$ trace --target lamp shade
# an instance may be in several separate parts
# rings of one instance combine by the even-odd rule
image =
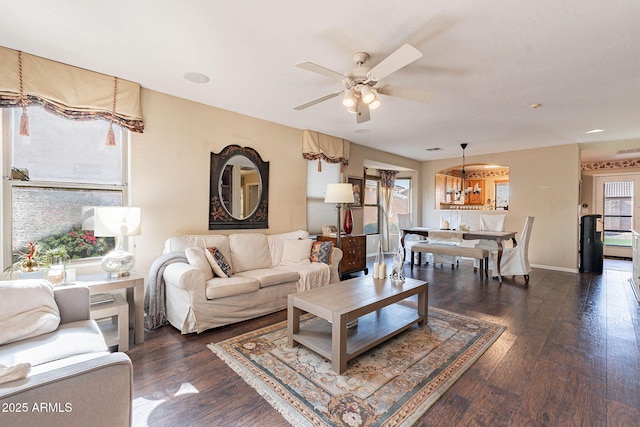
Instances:
[[[134,207],[96,207],[94,212],[95,222],[94,235],[100,237],[113,237],[132,236],[141,234],[141,212],[140,208]]]
[[[348,183],[331,183],[327,184],[324,202],[327,203],[354,203],[353,188],[352,184]]]

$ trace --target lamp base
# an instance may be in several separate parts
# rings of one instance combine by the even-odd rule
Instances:
[[[115,249],[104,256],[101,263],[102,268],[107,272],[108,278],[116,278],[125,277],[130,275],[130,270],[135,266],[135,259],[132,254],[120,249]]]

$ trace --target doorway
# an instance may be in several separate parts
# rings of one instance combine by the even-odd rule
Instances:
[[[639,208],[640,196],[640,174],[625,174],[623,175],[607,175],[597,176],[595,184],[596,190],[596,201],[595,206],[597,215],[601,213],[602,217],[598,222],[597,230],[600,231],[604,245],[604,257],[632,258],[632,230],[635,224],[640,224]]]

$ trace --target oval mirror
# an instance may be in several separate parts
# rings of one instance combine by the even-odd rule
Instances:
[[[435,180],[436,187],[435,192],[435,209],[442,209],[508,210],[509,202],[509,167],[501,165],[477,164],[471,164],[464,167],[464,174],[461,165],[449,168],[436,173]]]
[[[252,215],[255,211],[257,207],[261,192],[261,181],[258,169],[251,159],[243,155],[234,155],[223,165],[221,175],[219,181],[219,193],[221,197],[222,203],[227,212],[234,218],[240,220],[244,219]]]
[[[209,230],[224,228],[268,228],[268,162],[264,162],[256,151],[250,148],[232,145],[225,147],[219,154],[211,153],[210,201],[209,224]]]

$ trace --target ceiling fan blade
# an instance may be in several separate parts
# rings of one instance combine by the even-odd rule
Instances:
[[[294,107],[295,110],[302,110],[322,102],[329,99],[333,98],[341,94],[342,92],[343,91],[339,91],[321,97],[305,103]]]
[[[294,65],[299,68],[300,68],[320,74],[333,78],[339,81],[345,80],[345,76],[342,74],[311,62],[301,62]]]
[[[435,98],[436,94],[431,91],[392,85],[385,85],[381,87],[376,89],[379,94],[401,98],[413,101],[425,103],[429,103]]]
[[[357,111],[357,122],[358,124],[363,123],[370,120],[370,110],[368,104],[367,104],[363,102],[358,102]]]
[[[420,58],[423,56],[421,52],[414,47],[408,44],[405,44],[398,49],[370,70],[368,74],[369,79],[376,82]]]

